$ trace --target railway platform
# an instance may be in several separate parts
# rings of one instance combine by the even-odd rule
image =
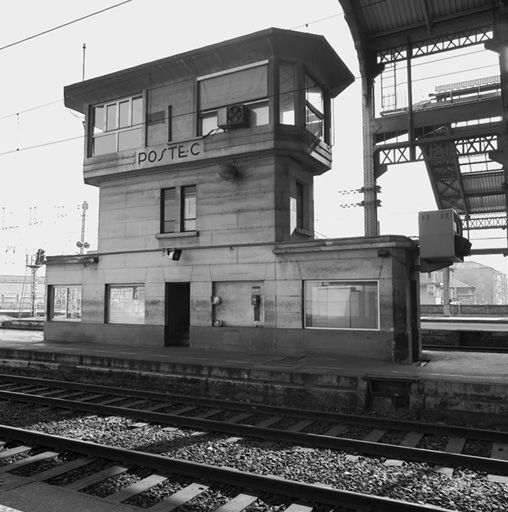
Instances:
[[[101,382],[116,382],[127,387],[143,387],[174,392],[307,408],[326,408],[360,412],[366,410],[394,412],[428,420],[441,420],[449,417],[479,426],[508,425],[508,353],[424,351],[422,362],[405,365],[364,358],[329,356],[292,356],[199,350],[187,347],[138,348],[131,346],[112,346],[87,343],[59,343],[43,342],[41,333],[1,330],[0,335],[0,372],[51,374],[52,378]]]

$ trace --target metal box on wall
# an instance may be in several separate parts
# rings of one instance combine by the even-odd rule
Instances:
[[[471,244],[467,239],[462,236],[462,223],[458,214],[452,209],[446,209],[442,210],[419,212],[419,237],[420,259],[422,263],[429,262],[439,262],[440,266],[434,265],[434,269],[442,268],[450,265],[454,262],[462,262],[464,257],[470,253]],[[421,271],[430,271],[429,268]]]

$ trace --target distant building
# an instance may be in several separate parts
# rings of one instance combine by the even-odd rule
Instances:
[[[422,273],[420,277],[420,303],[423,305],[443,304],[443,270],[430,273]],[[459,281],[454,274],[454,269],[450,268],[450,287],[449,298],[452,303],[465,304],[476,304],[475,286]]]
[[[456,280],[464,281],[475,287],[476,304],[489,304],[493,305],[500,304],[508,304],[508,284],[506,274],[498,271],[488,266],[473,261],[470,261],[452,266]]]
[[[21,310],[25,312],[30,311],[31,299],[31,274],[24,275],[0,275],[0,313],[15,313]],[[45,313],[45,276],[38,276],[37,281],[37,288],[36,292],[37,300],[37,311],[41,314]]]

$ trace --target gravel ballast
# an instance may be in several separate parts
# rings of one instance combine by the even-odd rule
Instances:
[[[166,429],[158,424],[133,428],[135,420],[125,418],[92,416],[74,413],[59,417],[54,411],[37,411],[33,409],[20,409],[16,403],[0,404],[0,423],[78,439],[165,455],[171,457],[220,466],[226,466],[265,475],[276,475],[281,477],[305,482],[326,484],[335,488],[439,506],[460,512],[506,512],[508,508],[508,485],[489,481],[486,474],[464,469],[456,469],[451,476],[439,473],[426,464],[414,463],[404,463],[400,466],[385,466],[383,458],[354,457],[342,452],[320,449],[305,448],[282,443],[261,441],[246,438],[233,442],[226,435],[210,434],[198,436],[192,435],[192,431],[176,429]],[[181,507],[182,511],[206,510],[206,493],[222,502],[219,491],[208,490],[193,501],[195,508]],[[281,502],[271,504],[259,499],[246,511],[274,511],[285,510]],[[148,499],[139,498],[139,504],[152,503],[164,495],[170,494],[172,486],[178,488],[180,484],[160,484],[161,496],[154,490]],[[142,477],[129,470],[129,476],[115,479],[112,492],[126,481],[133,481]],[[99,486],[89,491],[100,496],[108,494],[108,490]],[[441,444],[443,440],[430,438],[426,440],[431,446]]]

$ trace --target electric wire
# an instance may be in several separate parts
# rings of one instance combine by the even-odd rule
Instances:
[[[97,11],[91,13],[62,24],[43,31],[21,39],[0,47],[0,51],[4,50],[11,47],[18,45],[22,43],[36,38],[46,34],[57,30],[102,13],[110,10],[125,4],[132,2],[134,0],[125,0],[119,3]]]
[[[388,0],[378,0],[369,4],[358,8],[354,8],[349,11],[341,11],[335,14],[307,22],[290,28],[292,30],[305,27],[330,19],[340,16],[340,15],[370,7],[377,4],[386,2]],[[430,65],[436,62],[453,59],[482,52],[483,50],[475,50],[473,51],[464,53],[460,55],[452,55],[427,62],[423,62],[412,64],[412,68],[419,66],[426,65]],[[63,99],[59,99],[51,102],[39,105],[17,112],[5,115],[0,117],[0,121],[24,113],[39,109],[56,103],[63,102]],[[133,0],[127,0],[121,3],[91,14],[74,21],[78,21],[85,18],[113,8]],[[355,80],[361,79],[361,76],[354,75]],[[434,78],[441,75],[436,75],[426,78]],[[416,79],[412,82],[418,81],[424,79]],[[24,40],[26,40],[37,36],[33,36]],[[142,74],[134,76],[142,76]],[[406,82],[402,82],[401,85]]]
[[[78,139],[83,137],[83,135],[78,137],[73,137],[65,139],[61,139],[54,141],[49,141],[45,143],[37,145],[5,151],[6,152],[0,152],[0,157],[5,155],[51,145]],[[179,114],[172,115],[171,120],[181,117],[199,114],[200,111],[196,110],[190,110],[192,111],[183,112]],[[488,65],[486,66],[481,66],[473,68],[470,68],[470,71],[493,67],[495,65]],[[441,76],[445,76],[449,75],[445,73],[424,78],[427,80],[430,78],[437,78]],[[292,89],[294,93],[299,92],[306,90],[306,87]],[[269,99],[275,96],[275,94],[267,96],[261,99]],[[135,126],[146,126],[147,122],[139,124]],[[164,121],[168,120],[168,116],[164,116]],[[182,80],[181,82],[188,81],[186,80]],[[118,78],[114,76],[115,80]],[[77,96],[81,96],[78,93]]]
[[[62,98],[54,101],[38,105],[0,117],[0,121],[25,113],[44,108],[64,101]],[[437,62],[454,59],[479,53],[481,53],[486,50],[476,50],[464,53],[460,55],[453,55],[434,60],[427,62],[412,64],[413,68],[418,66],[427,65],[431,65]],[[412,82],[415,82],[425,80],[432,78],[437,78],[441,76],[445,76],[444,74],[440,74],[418,79],[413,79]],[[481,69],[481,68],[470,68],[464,71],[469,71]],[[355,80],[361,79],[361,76],[354,75]],[[492,67],[497,66],[497,64],[493,64],[485,67]],[[405,84],[408,82],[400,82],[399,85]],[[463,71],[458,71],[449,74],[459,73]],[[182,83],[184,80],[180,82],[175,82],[175,84]],[[315,22],[309,22],[310,24]]]

